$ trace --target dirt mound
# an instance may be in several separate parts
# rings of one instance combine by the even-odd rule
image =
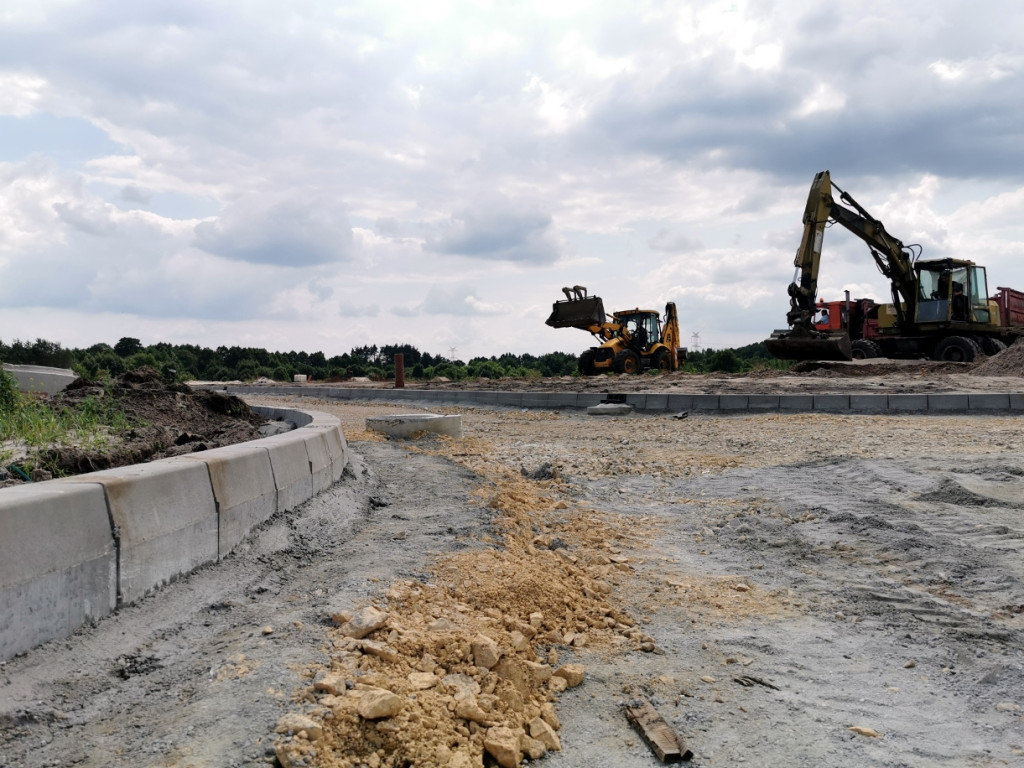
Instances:
[[[49,445],[29,452],[25,463],[57,477],[123,466],[242,442],[262,437],[258,427],[267,422],[238,397],[204,390],[194,391],[185,385],[177,383],[165,384],[156,370],[148,366],[126,373],[110,384],[78,378],[62,392],[49,399],[52,410],[86,411],[103,415],[118,414],[115,426],[99,439],[92,438],[79,444]]]
[[[1024,376],[1024,343],[1018,340],[1002,352],[988,358],[972,370],[974,374],[986,376]]]

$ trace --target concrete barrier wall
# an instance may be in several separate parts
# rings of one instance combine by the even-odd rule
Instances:
[[[288,409],[254,409],[272,419],[278,415],[305,426],[294,431],[246,443],[138,465],[0,490],[0,661],[52,639],[63,638],[89,620],[99,618],[199,566],[226,556],[251,530],[277,512],[293,509],[341,477],[348,459],[347,445],[338,420],[326,414]]]
[[[61,391],[77,378],[76,374],[70,369],[58,368],[43,366],[2,364],[2,368],[16,380],[20,391],[38,393],[49,395]]]
[[[39,487],[23,486],[0,490],[0,656],[2,661],[54,638],[66,636],[87,621],[101,618],[114,610],[117,584],[117,557],[103,489],[95,485],[42,483]]]
[[[710,411],[727,413],[758,412],[900,413],[1024,413],[1024,393],[862,394],[795,394],[785,395],[626,393],[617,396],[637,410],[651,412]],[[493,391],[391,389],[225,385],[213,387],[235,395],[309,397],[340,400],[462,405],[485,405],[524,408],[583,409],[596,405],[609,398],[609,393],[507,392]]]

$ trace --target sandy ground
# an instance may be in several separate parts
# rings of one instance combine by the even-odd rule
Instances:
[[[686,738],[696,765],[773,764],[799,766],[1024,765],[1024,522],[1024,457],[1020,417],[772,415],[637,415],[613,419],[568,412],[444,408],[463,415],[464,439],[383,442],[363,430],[366,416],[409,411],[409,407],[303,401],[295,402],[340,415],[356,455],[350,476],[299,510],[270,521],[240,551],[63,642],[53,643],[0,666],[0,766],[101,765],[207,766],[267,765],[286,737],[273,732],[281,715],[307,712],[326,727],[322,742],[299,743],[310,765],[392,764],[367,748],[386,736],[395,754],[410,744],[349,717],[341,696],[329,702],[315,684],[331,669],[407,695],[406,727],[437,752],[418,761],[481,755],[482,728],[448,733],[444,698],[410,697],[401,678],[421,656],[426,621],[447,618],[506,643],[506,630],[536,611],[544,614],[530,652],[541,660],[584,665],[584,684],[556,694],[547,683],[509,705],[487,670],[462,659],[458,634],[444,671],[484,690],[476,695],[492,719],[532,716],[547,701],[556,705],[561,746],[542,761],[552,766],[630,766],[659,764],[623,717],[623,704],[639,692]],[[390,612],[392,622],[372,638],[399,653],[391,661],[353,649],[326,617],[373,603]],[[1021,381],[1003,377],[1001,391],[1019,391]]]

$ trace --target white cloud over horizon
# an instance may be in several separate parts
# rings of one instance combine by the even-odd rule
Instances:
[[[457,345],[463,358],[517,352],[579,351],[590,343],[588,335],[542,324],[563,285],[584,284],[611,308],[678,303],[684,333],[716,348],[751,343],[783,324],[807,187],[822,168],[904,241],[922,243],[926,256],[960,255],[988,266],[990,285],[1024,286],[1024,124],[1021,99],[1024,59],[1018,52],[1024,9],[1010,2],[990,2],[984,11],[952,0],[831,4],[813,0],[599,3],[479,2],[217,3],[50,0],[0,8],[0,340],[42,338],[80,347],[133,335],[148,343],[236,344],[339,354],[364,344],[409,343],[435,354]],[[850,289],[889,295],[862,243],[835,228],[827,232],[820,284],[824,296]]]

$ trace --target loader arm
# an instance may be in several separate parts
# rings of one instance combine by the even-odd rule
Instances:
[[[830,220],[841,225],[866,243],[880,271],[890,281],[893,300],[899,325],[904,326],[915,314],[917,300],[916,279],[913,271],[914,251],[886,231],[884,225],[872,216],[847,193],[832,182],[828,170],[817,173],[812,183],[803,219],[804,231],[794,262],[798,272],[788,291],[791,298],[791,308],[786,318],[791,327],[812,331],[817,293],[817,283],[824,231]],[[846,206],[836,203],[832,194],[833,186],[840,194],[840,200]]]

